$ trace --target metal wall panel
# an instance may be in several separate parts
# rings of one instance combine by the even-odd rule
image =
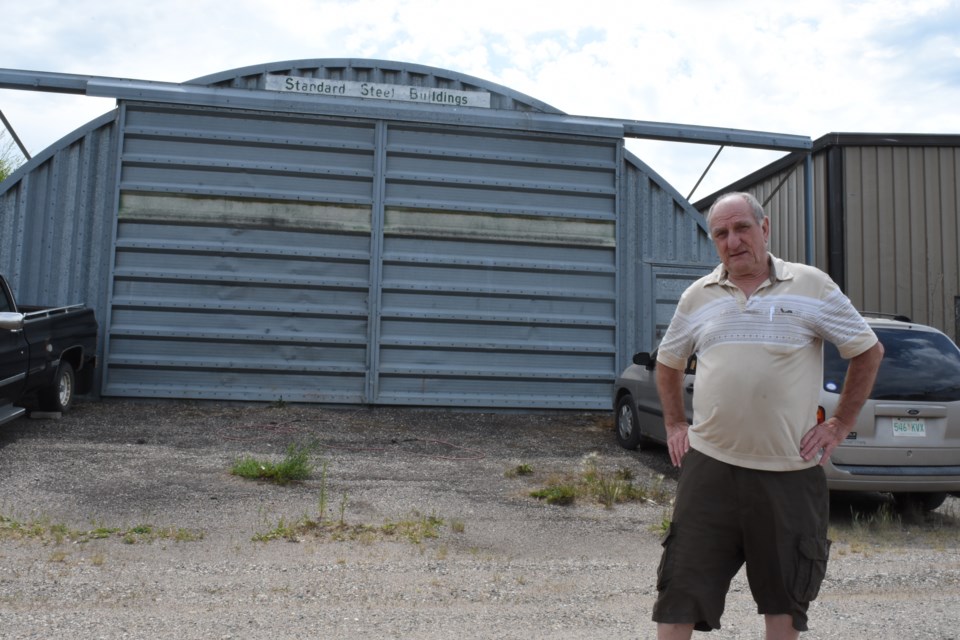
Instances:
[[[19,302],[26,305],[44,305],[51,306],[84,303],[92,307],[101,321],[107,314],[109,279],[104,275],[109,272],[114,221],[117,150],[116,113],[110,112],[72,133],[21,167],[0,186],[0,271],[9,281]],[[101,324],[101,344],[105,332]]]
[[[62,303],[82,300],[96,305],[103,329],[104,393],[108,395],[509,407],[607,408],[613,379],[635,351],[653,347],[684,285],[717,262],[701,216],[666,182],[623,148],[617,125],[573,118],[536,126],[535,115],[561,112],[518,92],[453,72],[389,62],[330,60],[272,64],[195,80],[189,104],[165,104],[128,90],[119,109],[33,161],[0,192],[0,217],[12,234],[0,236],[0,266],[12,275],[23,301]],[[389,103],[306,110],[279,98],[263,106],[264,77],[276,73],[491,92],[491,110],[437,120],[426,107],[405,123]],[[222,86],[251,92],[224,97]]]
[[[507,132],[438,129],[391,125],[387,130],[381,308],[376,403],[578,408],[605,407],[615,365],[616,323],[616,269],[615,265],[618,140],[562,138]]]
[[[960,292],[960,227],[957,222],[960,217],[960,148],[943,146],[849,146],[844,148],[844,165],[846,229],[846,255],[848,294],[856,305],[867,310],[907,315],[920,322],[933,325],[953,336],[956,323],[954,299]]]
[[[680,194],[640,160],[628,153],[625,158],[618,240],[619,305],[618,371],[627,366],[636,352],[652,350],[659,342],[672,316],[681,293],[694,281],[712,270],[718,262],[715,250],[707,232],[705,219]]]
[[[230,111],[132,106],[125,110],[120,202],[104,391],[106,395],[364,403],[368,369],[371,213],[373,205],[374,124],[285,117]]]

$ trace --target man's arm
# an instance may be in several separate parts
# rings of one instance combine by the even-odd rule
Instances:
[[[822,449],[821,465],[826,464],[835,448],[842,443],[855,424],[861,410],[873,387],[884,352],[882,345],[878,342],[871,348],[850,360],[837,408],[833,416],[814,427],[804,435],[801,441],[801,455],[804,460],[810,460]]]
[[[683,389],[684,371],[672,368],[657,361],[656,368],[656,382],[663,415],[667,438],[668,449],[674,466],[679,467],[683,458],[689,449],[689,444],[687,431],[689,427],[686,416],[683,400]]]

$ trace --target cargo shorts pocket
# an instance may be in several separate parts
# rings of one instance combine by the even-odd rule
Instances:
[[[675,524],[671,523],[661,540],[662,552],[659,564],[657,570],[657,587],[658,591],[662,591],[666,586],[670,578],[672,566],[672,552],[671,548],[675,535]]]
[[[797,559],[797,568],[794,589],[794,595],[799,602],[811,602],[817,597],[822,582],[825,577],[831,543],[829,539],[807,536],[799,540]]]

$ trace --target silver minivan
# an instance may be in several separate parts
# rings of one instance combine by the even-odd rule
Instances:
[[[847,440],[835,450],[825,469],[831,491],[862,491],[890,493],[899,506],[933,510],[941,505],[948,494],[960,492],[960,350],[952,340],[936,329],[901,318],[867,317],[868,321],[883,345],[885,352],[874,388]],[[665,431],[655,383],[655,354],[639,353],[634,356],[634,362],[616,379],[613,399],[616,415],[616,438],[623,447],[632,449],[650,442],[665,443]],[[847,365],[832,344],[824,345],[824,373],[818,416],[830,416],[839,400]],[[688,419],[692,419],[692,397],[696,362],[694,356],[688,364],[684,382]]]

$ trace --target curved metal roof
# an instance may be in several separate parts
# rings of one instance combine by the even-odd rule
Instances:
[[[331,58],[272,62],[225,71],[197,78],[186,83],[221,88],[264,89],[266,75],[289,75],[315,79],[364,82],[405,85],[468,91],[482,90],[491,93],[491,108],[557,114],[565,113],[551,105],[499,84],[465,74],[424,65],[375,59]]]

